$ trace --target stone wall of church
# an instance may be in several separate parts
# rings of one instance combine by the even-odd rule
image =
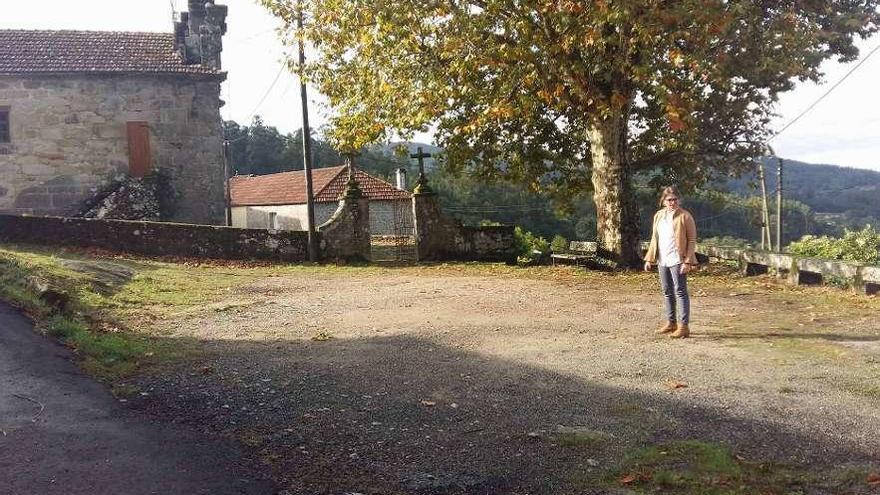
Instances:
[[[61,76],[0,76],[0,108],[9,108],[10,143],[0,143],[0,213],[70,216],[115,177],[129,172],[128,122],[146,122],[149,129],[151,169],[165,175],[171,188],[168,199],[170,220],[189,223],[224,224],[224,173],[222,153],[222,123],[220,115],[220,80],[160,75],[115,76],[109,75],[65,75]]]

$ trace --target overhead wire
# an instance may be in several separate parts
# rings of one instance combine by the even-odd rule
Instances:
[[[246,123],[251,121],[265,101],[266,99],[274,88],[287,65],[285,60],[280,65],[279,70],[271,84],[245,121]],[[249,136],[246,134],[235,139],[227,141],[231,144],[248,138]]]
[[[880,49],[880,44],[878,44],[841,78],[824,93],[793,119],[790,121],[772,136],[767,141],[768,143],[777,137],[808,113],[837,88],[870,58],[875,53]]]

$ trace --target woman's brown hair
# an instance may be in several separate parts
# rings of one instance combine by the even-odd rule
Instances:
[[[659,206],[662,207],[664,206],[665,200],[668,196],[674,196],[680,200],[681,196],[677,187],[673,186],[668,186],[663,189],[659,197]]]

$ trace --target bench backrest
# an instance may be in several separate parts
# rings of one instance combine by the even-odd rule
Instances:
[[[597,251],[597,242],[587,241],[571,241],[569,247],[569,251],[577,253],[588,253],[595,254]]]

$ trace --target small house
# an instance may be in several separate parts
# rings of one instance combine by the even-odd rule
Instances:
[[[304,171],[293,171],[257,176],[233,176],[229,183],[232,227],[286,230],[308,230],[306,181]],[[356,168],[354,177],[370,204],[370,227],[372,235],[411,235],[413,223],[412,216],[412,195],[403,188],[403,181],[398,177],[399,187]],[[316,227],[329,220],[338,207],[340,197],[345,190],[348,179],[348,169],[345,165],[312,170]]]

